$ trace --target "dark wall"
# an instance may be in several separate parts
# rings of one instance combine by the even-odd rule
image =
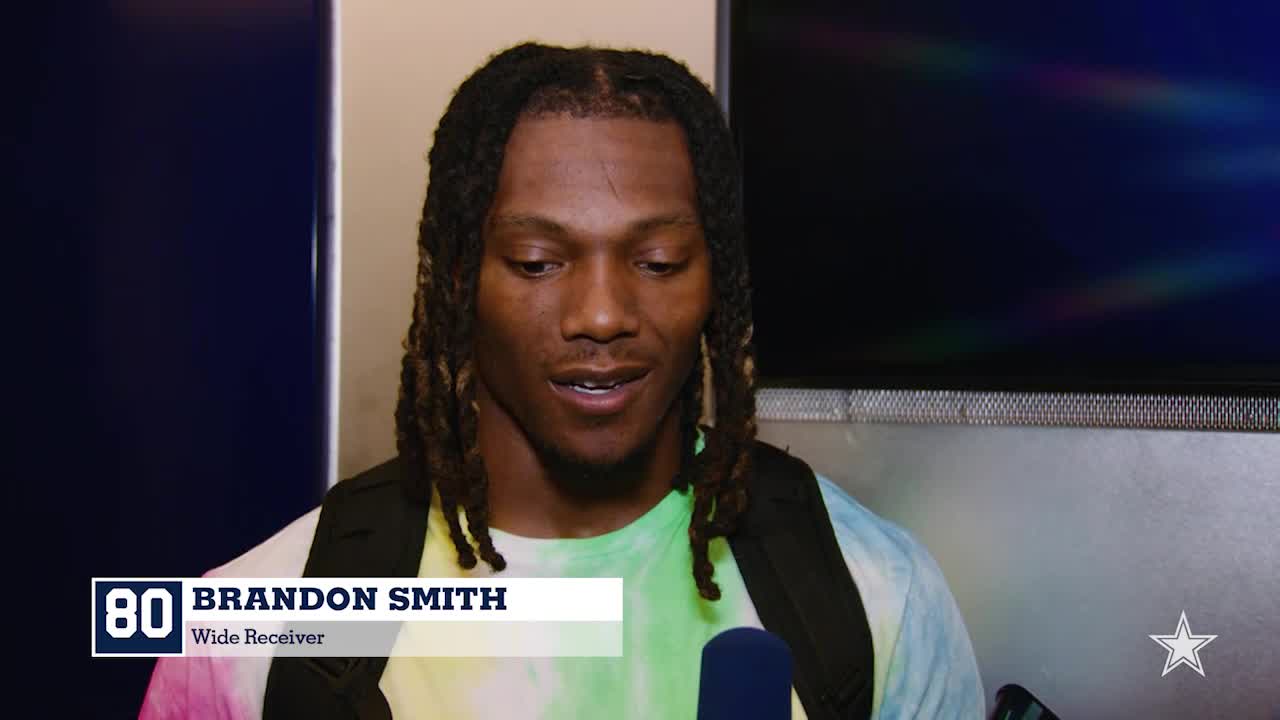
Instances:
[[[47,4],[20,26],[12,140],[18,200],[9,228],[17,280],[8,342],[21,429],[12,453],[17,502],[8,506],[17,571],[42,583],[34,614],[23,615],[22,646],[37,648],[36,674],[61,689],[25,695],[56,716],[128,717],[137,714],[152,660],[90,659],[88,623],[91,576],[189,576],[201,574],[250,548],[317,503],[324,488],[319,297],[317,293],[317,206],[324,207],[318,150],[325,145],[325,23],[312,3],[166,3],[135,0],[96,9]]]

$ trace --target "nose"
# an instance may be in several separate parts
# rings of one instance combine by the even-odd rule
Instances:
[[[573,269],[571,280],[572,288],[562,315],[561,330],[564,340],[586,338],[602,344],[622,337],[633,336],[637,333],[639,325],[635,294],[624,270],[617,268],[615,262],[608,258],[596,258]]]

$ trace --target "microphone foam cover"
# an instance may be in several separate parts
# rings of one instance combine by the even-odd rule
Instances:
[[[790,718],[793,662],[789,648],[779,636],[761,629],[741,627],[722,632],[711,639],[703,649],[698,701],[697,720],[785,720]]]

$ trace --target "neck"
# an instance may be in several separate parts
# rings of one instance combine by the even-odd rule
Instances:
[[[680,409],[677,401],[660,422],[653,440],[646,449],[605,478],[551,461],[538,451],[517,424],[482,388],[478,388],[477,437],[488,477],[489,527],[530,538],[575,538],[592,537],[625,527],[657,505],[670,491],[680,464]]]

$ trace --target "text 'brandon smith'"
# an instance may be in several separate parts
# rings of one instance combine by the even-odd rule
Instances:
[[[378,587],[333,587],[327,591],[314,587],[274,586],[241,588],[233,587],[195,587],[195,610],[316,610],[321,609],[344,610],[377,610]],[[388,592],[388,609],[394,611],[417,610],[506,610],[505,587],[447,587],[393,587]]]

